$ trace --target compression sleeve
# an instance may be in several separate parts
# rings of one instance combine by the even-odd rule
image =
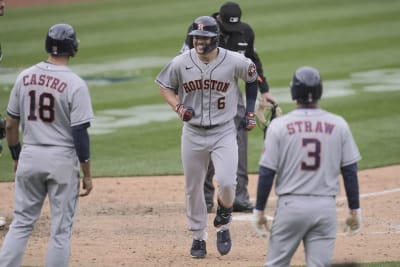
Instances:
[[[255,209],[260,210],[264,210],[266,206],[267,201],[272,188],[274,176],[275,176],[275,171],[266,167],[262,166],[260,166],[259,171],[259,177],[257,189],[257,197],[256,202]]]
[[[254,112],[257,95],[257,81],[253,81],[255,82],[246,83],[245,87],[246,89],[246,112]]]
[[[360,208],[359,197],[359,189],[357,171],[357,163],[353,163],[353,164],[348,165],[341,168],[342,176],[343,174],[344,185],[346,193],[348,203],[348,207],[351,209],[356,209]]]
[[[90,123],[85,123],[80,125],[74,126],[72,128],[72,134],[75,146],[76,152],[81,163],[86,162],[90,160],[90,142],[88,133],[87,128],[90,127]]]

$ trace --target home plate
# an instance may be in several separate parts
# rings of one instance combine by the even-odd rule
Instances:
[[[252,221],[253,219],[253,214],[246,214],[244,215],[233,215],[233,220],[238,221]],[[272,221],[273,219],[273,217],[266,215],[267,220]]]

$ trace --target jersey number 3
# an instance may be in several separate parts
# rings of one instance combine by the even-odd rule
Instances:
[[[312,138],[305,138],[302,140],[302,144],[307,150],[307,158],[310,159],[308,162],[302,161],[301,166],[301,170],[312,171],[316,170],[320,167],[321,155],[321,143],[318,139]]]
[[[40,119],[45,122],[53,122],[55,117],[55,112],[54,107],[55,103],[54,97],[52,94],[48,93],[45,92],[40,94],[39,97],[38,106],[36,106],[36,92],[35,90],[31,90],[28,94],[30,99],[28,120],[34,121],[38,119],[37,118],[36,111],[37,111]]]

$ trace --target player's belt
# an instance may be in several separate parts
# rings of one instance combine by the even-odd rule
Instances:
[[[209,126],[203,125],[199,125],[189,124],[192,126],[196,128],[206,129],[207,130],[215,128],[223,124],[207,125]]]
[[[334,195],[328,195],[312,194],[294,194],[289,193],[285,194],[279,195],[279,197],[289,196],[293,196],[310,197],[329,197],[336,198],[336,196]]]

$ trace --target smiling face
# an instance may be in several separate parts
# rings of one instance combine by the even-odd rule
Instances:
[[[211,37],[199,36],[193,36],[193,46],[198,54],[203,55],[208,53],[213,49],[210,49],[210,46],[212,42],[212,38]]]

